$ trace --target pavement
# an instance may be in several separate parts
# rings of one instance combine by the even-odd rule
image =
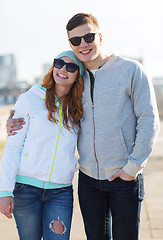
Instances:
[[[146,194],[142,206],[141,218],[140,231],[140,240],[163,240],[163,122],[161,122],[161,128],[160,132],[154,151],[149,159],[144,171],[145,186],[145,190]],[[73,213],[72,226],[70,240],[86,240],[84,229],[83,221],[82,219],[78,202],[77,189],[77,182],[78,174],[76,173],[73,181],[74,189],[74,208]],[[15,223],[13,219],[8,219],[0,213],[0,240],[19,240],[16,228]],[[3,154],[3,149],[0,149],[0,160]]]

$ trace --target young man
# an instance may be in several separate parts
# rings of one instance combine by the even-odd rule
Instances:
[[[114,240],[138,240],[141,202],[144,196],[142,171],[146,164],[148,158],[151,153],[159,131],[159,119],[153,86],[142,65],[136,61],[113,55],[108,56],[101,51],[102,37],[96,18],[90,14],[79,13],[71,18],[66,27],[70,45],[77,57],[85,64],[87,71],[83,77],[84,85],[84,91],[82,100],[85,120],[81,122],[81,131],[78,138],[79,164],[79,201],[84,222],[86,234],[88,240],[104,240],[106,219],[110,215],[106,214],[106,210],[111,211],[112,221],[112,235]],[[8,122],[8,131],[11,135],[11,129]]]

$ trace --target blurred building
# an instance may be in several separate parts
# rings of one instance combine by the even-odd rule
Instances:
[[[47,74],[52,64],[48,63],[44,63],[42,66],[42,74],[39,76],[35,77],[34,82],[36,84],[41,84],[44,76]]]
[[[15,56],[12,54],[9,54],[5,55],[0,55],[0,106],[2,105],[6,105],[13,104],[15,103],[19,95],[29,89],[30,85],[25,81],[17,81],[17,76],[16,65]]]
[[[15,58],[13,54],[10,54],[1,56],[0,57],[0,89],[3,88],[8,87],[6,88],[11,88],[15,85],[17,80],[16,67],[16,63]]]
[[[156,77],[152,79],[155,90],[156,97],[157,101],[158,108],[161,121],[163,118],[163,77]]]
[[[154,85],[163,86],[163,77],[155,77],[151,80],[153,80],[153,83]]]
[[[49,70],[52,64],[48,63],[44,63],[42,66],[42,68],[43,76],[48,73]]]

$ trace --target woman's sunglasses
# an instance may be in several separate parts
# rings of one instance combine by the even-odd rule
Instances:
[[[69,72],[73,73],[79,68],[77,64],[73,63],[66,63],[64,60],[60,59],[54,59],[54,67],[59,68],[57,69],[61,69],[65,64],[66,66],[66,70]]]
[[[86,35],[82,36],[80,36],[69,38],[69,40],[73,46],[78,46],[82,43],[81,42],[82,37],[86,43],[92,43],[95,39],[95,34],[100,34],[98,33],[87,33]]]

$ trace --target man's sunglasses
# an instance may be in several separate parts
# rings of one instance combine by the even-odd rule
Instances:
[[[78,46],[82,43],[81,42],[82,37],[86,43],[92,43],[95,39],[95,34],[100,34],[98,33],[87,33],[86,35],[82,36],[78,36],[70,38],[69,39],[69,40],[73,46]]]
[[[66,66],[66,70],[69,72],[73,73],[79,68],[77,64],[73,63],[66,63],[64,60],[60,59],[54,59],[54,67],[59,68],[57,69],[61,69],[65,64]]]

